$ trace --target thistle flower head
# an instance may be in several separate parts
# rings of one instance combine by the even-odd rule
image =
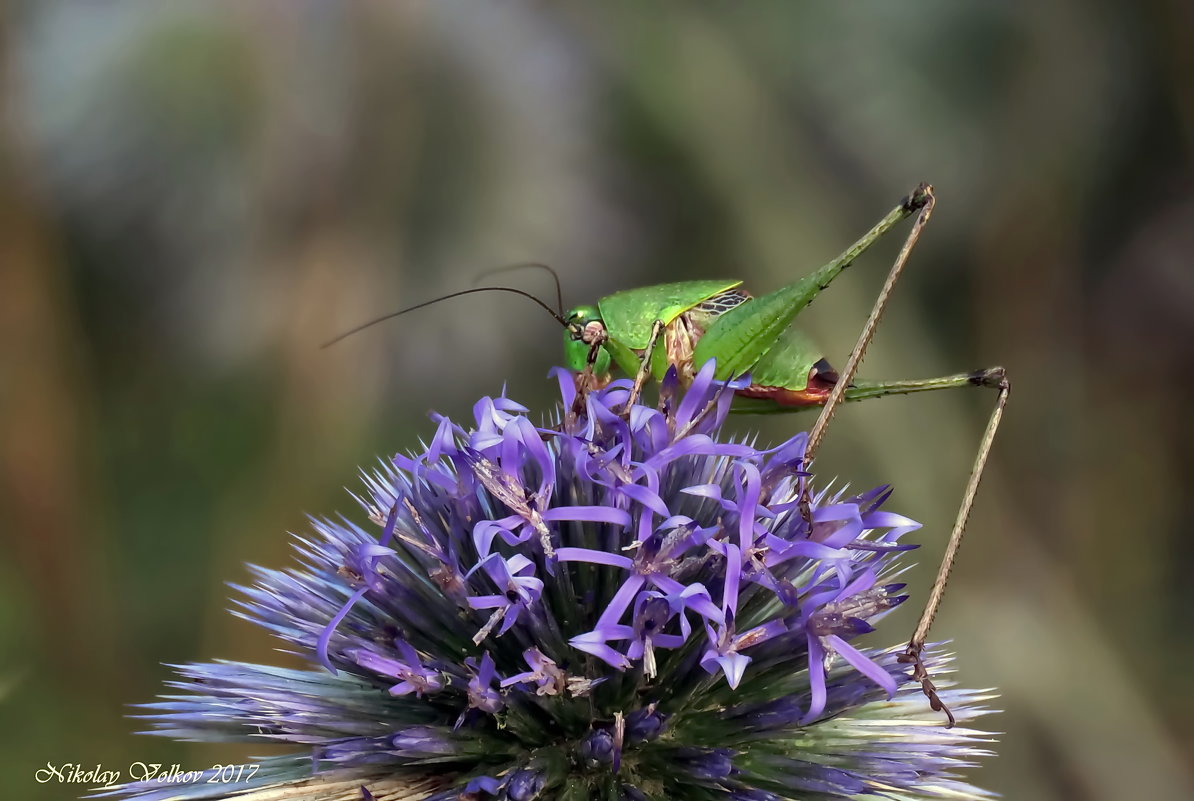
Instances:
[[[741,801],[848,798],[865,795],[898,799],[986,798],[956,775],[982,753],[985,734],[962,727],[945,730],[897,659],[899,648],[871,649],[852,642],[908,596],[894,579],[903,536],[919,524],[882,508],[891,491],[813,493],[811,509],[801,509],[805,435],[770,449],[718,439],[735,386],[714,382],[710,363],[684,392],[672,372],[661,384],[659,406],[631,405],[626,381],[577,399],[571,375],[559,372],[563,411],[554,425],[539,425],[505,396],[478,401],[470,428],[443,417],[424,452],[395,458],[367,476],[359,499],[375,531],[344,520],[316,520],[313,535],[298,539],[299,568],[255,570],[257,581],[242,590],[236,613],[258,623],[312,661],[309,671],[224,662],[180,666],[175,694],[147,707],[153,733],[187,740],[279,742],[301,746],[299,754],[261,759],[253,775],[238,782],[142,783],[102,791],[137,799],[267,797],[281,785],[313,788],[302,798],[546,799],[734,799]],[[963,722],[981,713],[982,693],[947,688],[941,695]],[[930,650],[925,662],[938,678],[948,670],[948,657]]]

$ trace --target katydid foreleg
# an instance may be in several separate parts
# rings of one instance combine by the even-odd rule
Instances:
[[[646,381],[651,376],[651,367],[653,354],[659,338],[666,325],[660,320],[656,319],[653,323],[649,340],[642,356],[639,368],[635,377],[631,392],[627,400],[624,414],[628,417],[631,409],[636,402]]]
[[[595,369],[602,347],[609,337],[603,326],[594,326],[590,328],[586,328],[582,334],[582,341],[589,346],[585,367],[576,377],[576,383],[577,391],[572,404],[571,412],[573,416],[578,416],[585,412],[585,403],[588,392],[598,383],[595,374]]]

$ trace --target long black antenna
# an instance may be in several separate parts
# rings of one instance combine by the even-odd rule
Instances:
[[[544,263],[534,262],[522,262],[486,269],[475,276],[474,284],[485,278],[497,274],[532,268],[543,270],[550,274],[554,282],[556,292],[558,313],[563,316],[564,312],[560,277],[552,267]]]
[[[443,301],[470,294],[485,292],[508,292],[528,298],[545,310],[558,322],[567,329],[568,324],[563,315],[553,310],[539,298],[525,291],[510,287],[494,286],[492,287],[480,287],[458,291],[381,316],[355,327],[321,344],[320,348],[326,348],[350,336],[377,324],[402,315]]]

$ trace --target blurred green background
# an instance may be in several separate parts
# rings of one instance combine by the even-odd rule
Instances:
[[[1004,363],[1017,386],[936,635],[954,639],[965,684],[1001,688],[1000,751],[973,778],[1013,800],[1194,798],[1194,697],[1189,506],[1194,284],[1194,6],[1187,2],[872,0],[848,3],[266,2],[39,2],[0,10],[0,797],[73,799],[85,788],[33,782],[44,763],[179,762],[185,771],[267,750],[200,747],[136,736],[127,704],[150,700],[170,673],[161,663],[216,658],[281,661],[269,636],[225,613],[228,581],[246,581],[245,563],[288,564],[288,531],[303,531],[305,514],[354,513],[355,468],[430,434],[429,408],[464,416],[476,397],[501,390],[543,409],[555,391],[543,375],[559,358],[559,328],[523,300],[501,296],[461,299],[319,351],[319,341],[373,315],[469,286],[481,270],[530,258],[556,266],[569,304],[654,281],[733,276],[764,292],[828,260],[923,179],[936,185],[940,202],[862,372],[876,378],[923,376]],[[818,467],[858,486],[895,482],[894,508],[925,522],[917,583],[922,594],[942,548],[993,393],[965,391],[865,403],[838,414]],[[841,366],[906,228],[874,250],[799,320]],[[813,422],[804,416],[735,423],[774,439]],[[918,610],[908,604],[878,632],[884,645],[907,638]],[[530,272],[509,279],[550,298],[550,282]]]

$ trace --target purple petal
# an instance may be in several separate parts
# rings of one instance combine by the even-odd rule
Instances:
[[[482,660],[478,672],[478,679],[481,685],[486,687],[491,684],[495,674],[495,663],[491,654],[487,650],[482,656]]]
[[[761,478],[758,470],[754,465],[747,462],[738,462],[739,469],[745,478],[745,490],[741,500],[738,505],[739,517],[739,547],[744,551],[748,550],[754,543],[754,524],[761,493]]]
[[[751,658],[742,654],[732,653],[725,655],[716,655],[715,651],[706,651],[706,656],[702,658],[701,665],[708,673],[713,674],[719,666],[724,674],[731,689],[736,689],[744,674],[747,665],[751,662]]]
[[[619,488],[619,492],[632,500],[641,504],[662,517],[669,517],[671,513],[667,506],[659,495],[649,488],[641,485],[628,484]]]
[[[564,562],[577,561],[595,564],[600,564],[627,569],[633,569],[633,562],[630,558],[617,554],[585,548],[565,547],[557,549],[556,553],[558,560]]]
[[[490,795],[497,795],[502,787],[501,782],[497,779],[486,776],[482,776],[470,780],[466,785],[463,792],[466,794],[471,793],[484,792]]]
[[[609,646],[598,633],[595,631],[573,637],[569,642],[572,647],[595,656],[610,665],[620,670],[625,670],[631,667],[631,663],[625,655]]]
[[[455,428],[450,419],[446,417],[441,417],[435,434],[432,438],[427,454],[427,461],[432,462],[438,461],[443,453],[452,453],[456,451],[454,435]]]
[[[354,649],[346,654],[357,664],[363,668],[384,677],[391,678],[399,678],[409,671],[408,665],[397,660],[363,649]]]
[[[716,368],[715,359],[710,359],[701,367],[680,403],[675,416],[678,429],[689,424],[695,415],[701,411],[712,396],[711,388]]]
[[[849,664],[861,673],[869,678],[885,690],[890,698],[896,693],[897,683],[894,677],[858,650],[837,635],[831,634],[826,637],[827,644]]]
[[[333,666],[328,655],[328,651],[330,640],[335,630],[360,598],[367,592],[368,587],[362,587],[355,591],[323,629],[317,641],[316,652],[319,661],[333,675],[338,675],[337,671]]]
[[[562,409],[567,410],[572,408],[576,395],[576,380],[574,375],[571,371],[561,367],[554,367],[549,370],[548,375],[557,379],[562,401]]]
[[[827,698],[825,669],[824,664],[825,653],[818,637],[810,635],[808,639],[808,666],[810,690],[811,697],[809,710],[801,720],[802,725],[810,722],[820,716],[824,710]]]
[[[562,521],[591,522],[602,522],[629,527],[632,521],[629,512],[614,507],[596,506],[563,506],[551,508],[541,514],[542,519],[549,522]]]
[[[509,605],[509,601],[505,595],[487,595],[485,596],[470,596],[467,600],[469,607],[475,609],[489,609]]]
[[[398,514],[398,504],[396,501],[388,513],[386,522],[381,536],[379,540],[379,546],[385,546],[393,535],[396,525]]]
[[[598,629],[605,628],[617,624],[620,620],[634,597],[645,582],[645,578],[636,574],[628,577],[613,597],[596,624]]]
[[[809,537],[813,540],[838,549],[858,537],[863,529],[858,507],[853,504],[839,504],[816,509],[813,513],[813,530]],[[840,522],[841,526],[831,525]]]
[[[749,458],[757,455],[757,451],[748,445],[717,442],[705,434],[693,434],[653,454],[643,463],[657,470],[676,460],[684,457],[702,455],[735,458]]]
[[[731,544],[726,546],[726,571],[724,579],[722,609],[736,613],[742,564],[741,559],[741,553],[737,546]]]

